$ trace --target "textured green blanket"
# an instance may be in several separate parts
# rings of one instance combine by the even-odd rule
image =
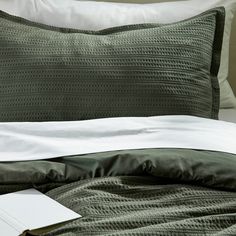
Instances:
[[[165,184],[157,179],[152,177],[111,177],[107,178],[98,178],[91,181],[85,180],[50,191],[48,195],[57,200],[66,206],[78,212],[84,216],[83,218],[70,223],[59,229],[47,235],[48,236],[61,235],[65,236],[74,235],[117,235],[115,236],[128,235],[187,235],[236,235],[236,193],[212,190],[206,188],[180,184]]]
[[[0,163],[0,169],[1,193],[9,192],[30,187],[36,187],[64,205],[80,213],[83,217],[46,234],[46,236],[95,235],[199,235],[236,235],[236,156],[224,153],[192,150],[170,149],[148,149],[146,150],[131,150],[67,157],[44,161],[9,163]]]

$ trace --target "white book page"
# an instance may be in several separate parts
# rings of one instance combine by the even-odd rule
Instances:
[[[65,207],[59,203],[50,198],[45,195],[34,189],[30,189],[22,191],[3,195],[0,196],[0,235],[9,235],[7,236],[19,235],[19,231],[21,233],[26,230],[31,230],[41,228],[75,219],[81,217],[80,215]],[[6,224],[11,225],[12,229],[8,228]],[[7,231],[7,233],[4,232]]]
[[[22,232],[18,230],[13,227],[3,219],[5,217],[1,218],[0,219],[0,231],[1,235],[14,236],[18,236],[21,232],[22,234]],[[0,213],[1,215],[1,211]]]
[[[0,235],[4,235],[13,236],[17,235],[17,236],[25,230],[26,226],[11,215],[6,211],[7,209],[7,207],[4,207],[2,210],[0,207]]]

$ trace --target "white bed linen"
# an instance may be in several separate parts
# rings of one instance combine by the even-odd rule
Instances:
[[[114,118],[67,122],[13,123],[0,123],[0,157],[1,161],[14,161],[44,159],[52,158],[61,156],[120,150],[154,148],[181,148],[220,151],[236,154],[236,124],[220,121],[188,116],[161,116],[157,117],[135,118]]]
[[[234,109],[220,109],[219,114],[219,119],[223,121],[226,121],[236,123],[236,108]]]

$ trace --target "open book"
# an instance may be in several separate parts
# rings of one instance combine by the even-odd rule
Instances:
[[[55,226],[60,225],[60,223],[66,222],[81,217],[80,215],[65,207],[59,203],[50,198],[45,195],[34,189],[29,189],[27,190],[21,191],[3,195],[0,196],[0,235],[14,236],[18,236],[27,230],[35,230],[39,229],[43,230],[49,226]]]

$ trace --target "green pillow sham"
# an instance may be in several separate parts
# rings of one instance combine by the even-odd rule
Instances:
[[[172,115],[191,115],[209,118],[217,118],[219,107],[219,88],[217,76],[219,66],[224,24],[224,8],[216,8],[187,20],[172,24],[164,25],[152,24],[132,25],[107,29],[96,32],[52,27],[35,23],[0,12],[0,122],[33,121],[49,121],[78,120],[110,117]]]

